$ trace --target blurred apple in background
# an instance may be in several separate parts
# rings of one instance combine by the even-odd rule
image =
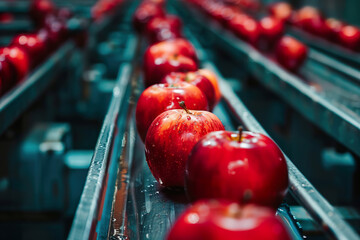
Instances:
[[[152,44],[166,40],[179,38],[182,37],[182,23],[180,19],[176,16],[172,15],[167,15],[164,17],[155,17],[148,22],[146,29],[146,34],[150,43]]]
[[[15,69],[7,60],[5,56],[6,55],[0,54],[0,96],[2,95],[10,89],[16,82],[16,74]]]
[[[190,58],[183,55],[173,54],[169,54],[165,53],[163,54],[154,56],[152,59],[147,61],[144,66],[144,85],[147,87],[157,83],[160,83],[163,78],[169,73],[174,72],[182,72],[195,71],[198,69],[197,64],[194,60]]]
[[[172,54],[183,55],[188,57],[192,59],[196,62],[198,62],[196,51],[193,45],[187,40],[182,38],[177,38],[179,39],[174,39],[161,42],[152,45],[145,51],[144,58],[144,63],[148,62],[149,61],[153,61],[152,59],[156,56],[164,54]]]
[[[136,9],[136,10],[133,16],[133,23],[135,30],[139,33],[143,32],[146,28],[147,23],[152,19],[152,18],[157,17],[165,16],[165,12],[161,4],[154,3],[154,2],[147,1],[143,3]]]
[[[29,14],[34,23],[37,27],[42,27],[44,24],[47,16],[55,14],[56,8],[52,1],[50,0],[32,0],[30,6]]]
[[[14,18],[13,14],[4,12],[5,13],[0,13],[0,23],[4,24],[6,23],[10,23],[12,22]]]
[[[276,58],[277,62],[287,69],[294,72],[298,70],[304,62],[307,56],[308,48],[302,43],[294,38],[287,36],[283,36],[285,37],[282,37],[277,46],[276,51]]]
[[[12,46],[16,46],[22,49],[26,52],[30,59],[30,63],[31,67],[33,67],[37,65],[41,60],[43,60],[46,54],[47,47],[45,41],[42,39],[36,34],[20,34],[13,39],[10,45]]]
[[[360,49],[360,30],[359,28],[354,26],[346,25],[347,26],[343,26],[340,31],[338,36],[339,42],[341,45],[341,46],[345,47],[354,51],[359,51]]]
[[[256,20],[250,17],[250,16],[238,14],[238,15],[233,18],[229,23],[230,26],[229,26],[233,33],[243,40],[255,46],[257,46],[260,34],[260,29],[259,25]]]
[[[274,17],[282,21],[286,21],[290,20],[292,13],[292,8],[290,4],[285,2],[276,2],[278,3],[271,4],[269,7],[269,13]]]
[[[261,46],[258,46],[262,49],[268,50],[272,50],[273,48],[282,36],[284,33],[284,22],[276,18],[269,16],[261,19],[259,23],[260,31],[260,42]]]
[[[338,40],[339,34],[341,30],[344,25],[344,23],[338,20],[331,18],[327,18],[325,22],[325,26],[327,34],[327,38],[326,39],[330,41],[337,42],[338,42]]]

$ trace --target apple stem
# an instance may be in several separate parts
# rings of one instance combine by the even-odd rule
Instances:
[[[179,102],[180,107],[181,107],[187,112],[185,113],[191,114],[191,113],[187,108],[184,101],[180,101],[182,102]]]
[[[244,127],[240,126],[238,128],[238,142],[241,143],[242,139],[243,128]]]

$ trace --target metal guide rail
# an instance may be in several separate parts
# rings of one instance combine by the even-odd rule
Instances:
[[[340,60],[352,65],[359,70],[360,64],[360,53],[355,52],[347,49],[338,44],[333,43],[322,38],[306,32],[296,27],[289,27],[288,32],[292,35],[304,42],[308,45],[320,51],[330,55],[339,59]]]
[[[95,237],[97,222],[102,217],[101,208],[104,207],[105,195],[112,193],[106,186],[114,186],[108,181],[109,175],[109,171],[114,170],[117,156],[122,147],[121,142],[125,129],[126,120],[124,116],[128,108],[128,99],[130,91],[130,79],[132,73],[130,63],[123,64],[119,71],[119,77],[113,91],[112,99],[101,130],[91,163],[83,191],[74,219],[71,230],[69,235],[69,239],[91,239]]]
[[[184,8],[185,5],[175,1],[177,11],[184,17],[183,20],[193,23],[189,25],[201,31],[202,36],[212,40],[211,42],[227,52],[231,56],[244,62],[247,62],[247,67],[251,73],[257,77],[257,80],[277,94],[312,122],[322,129],[336,140],[345,145],[356,154],[360,156],[360,108],[359,82],[360,76],[359,71],[353,68],[343,65],[337,61],[315,51],[310,51],[309,57],[298,75],[286,71],[276,63],[246,43],[242,41],[210,19],[206,18],[203,14],[195,12],[191,7]]]
[[[63,60],[68,59],[74,52],[75,46],[72,41],[68,41],[64,44],[42,64],[37,68],[24,80],[0,98],[0,135],[39,97],[41,96],[53,80],[58,80],[62,79],[58,75],[63,69],[67,67],[68,62]]]
[[[108,223],[111,215],[105,214],[112,201],[115,184],[115,178],[117,171],[117,160],[123,147],[122,144],[126,142],[124,136],[129,120],[126,116],[129,108],[129,98],[132,91],[131,80],[134,73],[131,62],[138,51],[139,46],[131,35],[126,43],[125,51],[122,53],[123,57],[118,73],[117,80],[114,88],[111,101],[98,140],[91,163],[83,192],[76,212],[71,230],[69,235],[69,239],[87,239],[97,237],[102,238],[106,237],[100,234],[105,232],[106,227],[104,223]],[[102,222],[98,225],[98,219]]]

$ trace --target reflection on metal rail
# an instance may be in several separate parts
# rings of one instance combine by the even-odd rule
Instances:
[[[63,60],[68,58],[74,48],[74,44],[72,41],[68,41],[51,56],[25,80],[16,86],[6,94],[0,98],[0,135],[24,112],[44,91],[50,84],[52,80],[58,79],[57,74],[65,67],[67,62]]]
[[[82,195],[77,209],[68,239],[76,240],[83,239],[89,239],[94,234],[96,223],[98,219],[100,209],[100,202],[102,199],[102,191],[105,184],[105,178],[109,159],[112,153],[113,148],[112,144],[116,136],[122,136],[125,130],[125,122],[124,120],[120,126],[118,123],[118,119],[123,111],[123,109],[127,107],[126,97],[129,90],[131,74],[131,68],[130,64],[124,64],[119,71],[119,77],[115,87],[114,87],[112,99],[99,136],[89,170]]]
[[[287,156],[285,156],[287,161],[289,173],[290,186],[289,188],[291,193],[294,197],[309,213],[312,217],[323,229],[329,236],[338,239],[350,240],[351,239],[360,239],[357,234],[342,217],[337,211],[312,185],[296,167]],[[252,115],[246,107],[241,101],[229,85],[229,84],[222,80],[220,82],[221,91],[224,99],[233,113],[243,124],[248,130],[268,135],[262,127]],[[207,64],[206,67],[215,71],[215,69],[211,64]]]

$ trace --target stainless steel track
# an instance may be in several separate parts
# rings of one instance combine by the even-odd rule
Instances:
[[[76,240],[93,238],[94,236],[98,218],[101,214],[100,212],[101,201],[104,196],[101,192],[104,190],[107,172],[108,170],[108,162],[111,155],[116,148],[117,150],[119,146],[113,146],[114,139],[118,136],[123,136],[125,129],[125,122],[123,120],[119,126],[119,117],[122,116],[122,111],[126,111],[127,107],[126,96],[128,96],[131,76],[131,64],[124,64],[119,71],[119,77],[113,91],[112,99],[99,136],[91,163],[83,192],[75,215],[74,220],[68,239]]]

